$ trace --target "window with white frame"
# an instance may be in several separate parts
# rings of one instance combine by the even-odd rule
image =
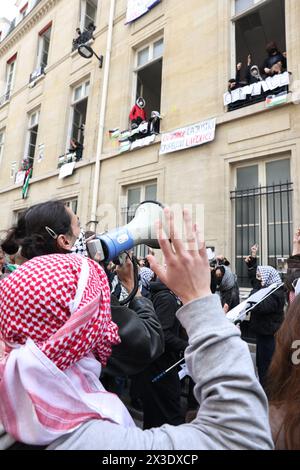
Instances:
[[[71,198],[73,199],[65,200],[63,201],[66,206],[71,209],[74,213],[75,214],[77,214],[78,206],[78,198]]]
[[[150,117],[152,111],[156,111],[160,112],[161,108],[161,98],[162,76],[164,42],[163,37],[156,39],[147,45],[136,50],[136,64],[135,75],[136,79],[135,92],[135,99],[142,96],[145,100],[146,104],[145,108],[147,117]]]
[[[15,72],[17,55],[16,54],[7,62],[6,77],[5,96],[5,101],[9,100],[13,89],[14,83]]]
[[[88,102],[88,98],[90,86],[90,81],[88,80],[77,86],[73,90],[72,97],[71,110],[71,114],[70,137],[68,145],[71,145],[71,141],[77,142],[77,149],[79,143],[82,151],[83,147],[84,141],[84,134],[86,122]]]
[[[273,41],[277,44],[278,48],[282,53],[286,52],[285,8],[285,0],[233,0],[233,14],[232,21],[234,29],[235,39],[235,67],[237,63],[242,62],[243,64],[242,75],[246,75],[247,57],[251,53],[252,61],[252,65],[257,65],[260,69],[268,56],[266,49],[267,44]]]
[[[39,125],[39,118],[40,112],[41,111],[37,110],[29,114],[28,119],[28,126],[25,151],[24,158],[24,159],[29,161],[30,166],[33,166],[37,145],[37,141]]]
[[[51,28],[52,24],[51,22],[44,30],[39,33],[38,57],[38,61],[37,65],[38,69],[40,67],[42,71],[43,70],[45,69],[48,64],[49,48],[50,48]]]
[[[293,184],[291,180],[290,158],[280,158],[275,160],[268,160],[241,166],[235,169],[236,189],[230,194],[234,207],[235,229],[235,254],[236,270],[241,286],[249,286],[247,268],[244,258],[249,255],[251,246],[257,243],[259,244],[259,262],[264,265],[277,266],[278,259],[289,258],[293,234]]]
[[[0,131],[0,164],[1,166],[4,150],[4,142],[5,130],[3,129],[1,130]]]
[[[98,0],[81,0],[81,11],[80,26],[82,31],[89,29],[89,25],[92,24],[94,25],[96,20],[97,8]]]
[[[123,216],[123,220],[124,224],[129,223],[134,217],[137,208],[141,202],[146,201],[157,201],[157,181],[150,181],[143,183],[134,185],[126,188],[126,207],[122,208]],[[135,247],[134,252],[137,257],[145,257],[148,253],[148,247],[142,245]]]

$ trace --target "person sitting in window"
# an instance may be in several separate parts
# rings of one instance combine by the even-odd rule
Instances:
[[[80,37],[80,43],[83,44],[91,40],[91,39],[95,40],[95,39],[93,34],[96,28],[96,27],[93,22],[90,22],[83,32]]]
[[[83,149],[83,145],[78,141],[74,139],[71,139],[70,144],[69,152],[71,153],[75,153],[76,155],[76,161],[78,161],[82,159]]]
[[[147,120],[145,109],[146,103],[144,99],[145,98],[139,97],[136,102],[136,103],[131,110],[129,117],[131,123],[131,127],[132,129],[137,127],[143,122]]]
[[[159,112],[157,111],[152,111],[151,114],[151,116],[149,120],[148,131],[149,134],[159,134],[160,132],[160,124],[161,116]]]
[[[268,58],[264,61],[263,68],[264,73],[266,77],[271,76],[271,77],[279,73],[286,71],[287,67],[286,53],[280,52],[277,46],[276,42],[272,41],[267,45],[266,50],[268,54]]]
[[[80,28],[76,28],[77,37],[74,39],[73,40],[73,50],[75,50],[80,45],[81,41],[81,30]]]

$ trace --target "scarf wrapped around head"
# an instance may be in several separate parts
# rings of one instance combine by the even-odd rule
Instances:
[[[6,431],[18,441],[35,445],[47,445],[59,437],[72,432],[85,422],[92,419],[105,419],[115,423],[130,426],[134,424],[128,412],[117,396],[107,393],[100,382],[101,364],[105,366],[113,346],[120,342],[117,326],[111,321],[110,306],[110,291],[106,274],[94,261],[75,254],[56,254],[35,258],[25,263],[7,278],[0,282],[0,337],[5,345],[4,358],[0,359],[0,419]],[[100,363],[95,359],[94,354],[99,358]]]
[[[59,254],[39,257],[25,263],[14,273],[1,282],[0,289],[0,333],[7,346],[25,344],[28,338],[32,339],[43,353],[62,370],[67,368],[90,352],[95,350],[102,365],[106,365],[107,360],[111,353],[111,346],[120,342],[117,326],[111,321],[110,306],[110,290],[106,275],[100,266],[91,260],[87,259],[88,272],[84,283],[85,274],[82,269],[86,266],[79,256]],[[77,313],[89,304],[92,314],[87,317],[87,321]]]
[[[221,266],[222,270],[224,270],[224,274],[220,285],[220,290],[225,291],[232,289],[235,285],[237,281],[237,278],[235,274],[233,273],[232,272],[230,268],[226,266]]]
[[[275,283],[278,284],[282,283],[281,277],[280,276],[276,269],[270,266],[257,266],[257,271],[261,276],[263,287],[268,287]]]

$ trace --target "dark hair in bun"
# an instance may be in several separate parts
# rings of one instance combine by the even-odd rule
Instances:
[[[15,254],[21,246],[21,256],[27,259],[32,259],[33,257],[56,253],[61,251],[57,246],[56,240],[48,233],[45,227],[49,227],[54,232],[58,235],[63,234],[72,235],[71,222],[71,218],[64,203],[60,201],[51,201],[44,203],[35,205],[28,209],[19,219],[17,225],[13,227],[9,230],[6,238],[1,245],[4,252],[10,255]]]

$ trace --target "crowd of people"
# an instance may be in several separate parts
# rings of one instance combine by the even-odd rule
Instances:
[[[287,53],[280,51],[275,41],[272,41],[266,45],[266,50],[267,56],[262,65],[253,64],[253,59],[251,54],[248,55],[247,60],[247,64],[244,75],[242,78],[243,63],[241,62],[237,63],[236,68],[236,76],[228,81],[228,91],[231,92],[239,88],[261,82],[269,77],[273,77],[287,71]],[[276,94],[286,91],[287,87],[283,86],[276,89]],[[246,99],[254,101],[258,97],[254,96],[250,96]],[[238,105],[233,102],[230,106],[231,109]],[[267,92],[262,92],[262,96],[267,96]]]
[[[199,228],[192,223],[190,214],[184,210],[183,219],[187,236],[187,246],[177,235],[172,212],[165,208],[165,218],[170,230],[170,236],[166,237],[163,227],[158,224],[158,238],[164,259],[162,266],[153,252],[144,259],[137,259],[129,252],[120,261],[104,263],[88,256],[84,239],[95,235],[82,233],[77,216],[61,202],[50,201],[29,208],[1,242],[0,263],[0,337],[2,348],[0,363],[0,448],[16,449],[31,445],[35,448],[95,450],[150,449],[178,450],[219,449],[300,449],[300,361],[293,347],[300,338],[300,302],[298,284],[300,277],[300,229],[295,235],[292,255],[288,261],[288,273],[284,287],[281,277],[273,267],[258,265],[258,246],[254,245],[245,261],[252,287],[251,295],[275,283],[280,287],[252,309],[250,323],[256,337],[257,347],[255,371],[247,343],[241,337],[242,324],[239,328],[226,318],[226,314],[240,303],[238,280],[225,256],[218,256],[209,263],[205,245],[200,239]],[[144,419],[143,430],[137,427],[121,398],[120,383],[130,377],[132,398],[141,403]],[[177,367],[158,377],[184,358],[190,378],[192,411],[187,418],[182,407],[180,382]]]

